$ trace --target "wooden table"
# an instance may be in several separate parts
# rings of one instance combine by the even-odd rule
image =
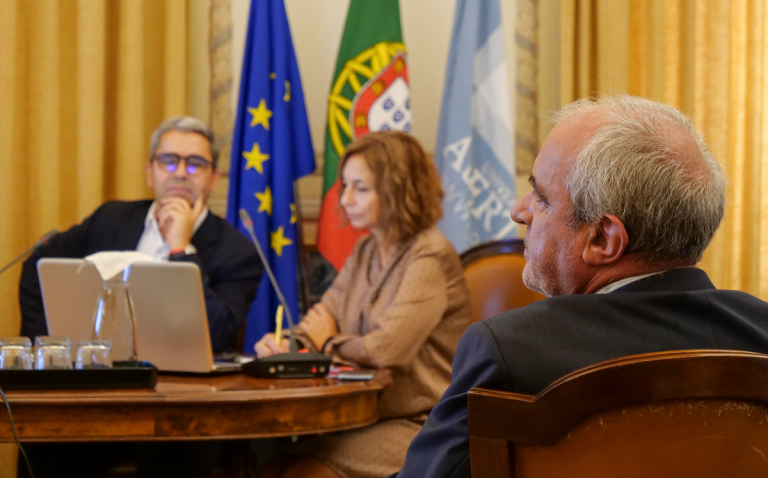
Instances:
[[[20,438],[25,442],[45,441],[85,441],[186,440],[275,437],[330,432],[360,427],[377,422],[379,392],[393,381],[388,371],[375,371],[373,381],[343,382],[333,379],[259,379],[240,374],[212,377],[199,377],[160,375],[155,389],[143,390],[6,391]],[[0,441],[14,441],[5,407],[0,409]]]

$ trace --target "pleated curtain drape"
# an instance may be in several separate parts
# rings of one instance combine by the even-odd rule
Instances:
[[[719,288],[743,290],[768,300],[768,1],[757,0],[563,0],[561,7],[561,102],[565,104],[579,98],[607,94],[626,93],[648,97],[675,106],[689,115],[724,167],[729,179],[728,202],[725,220],[700,264]]]
[[[86,0],[3,0],[0,4],[0,241],[0,262],[4,262],[23,250],[51,228],[64,229],[80,221],[107,199],[135,199],[149,196],[144,181],[143,165],[148,157],[148,140],[152,130],[167,116],[187,113],[188,21],[187,0],[140,0],[120,1]],[[18,266],[0,277],[0,335],[18,334],[17,282],[20,270]]]
[[[144,182],[143,166],[148,157],[148,140],[152,130],[166,117],[188,113],[188,0],[1,0],[0,13],[0,262],[8,261],[53,227],[63,230],[83,219],[107,199],[136,199],[150,196]],[[18,335],[20,323],[17,296],[20,265],[0,276],[0,336]],[[0,447],[0,469],[14,477],[15,448]]]

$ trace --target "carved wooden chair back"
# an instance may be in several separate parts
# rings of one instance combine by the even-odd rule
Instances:
[[[768,355],[734,351],[696,350],[644,354],[611,360],[575,371],[561,378],[535,396],[473,388],[468,397],[470,449],[473,476],[485,478],[583,477],[598,478],[618,477],[627,478],[651,477],[658,478],[692,476],[699,478],[731,477],[746,478],[768,476]]]
[[[522,240],[516,239],[491,242],[478,245],[464,252],[461,256],[465,277],[469,288],[470,306],[473,322],[483,320],[508,310],[521,307],[545,297],[524,287],[522,279],[522,272],[526,262],[523,256],[524,245]]]

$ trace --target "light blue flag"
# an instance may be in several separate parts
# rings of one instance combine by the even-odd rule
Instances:
[[[437,224],[459,253],[479,243],[516,236],[516,225],[510,218],[510,211],[516,200],[514,153],[513,149],[508,85],[500,7],[498,0],[458,0],[457,4],[441,109],[441,116],[435,158],[445,193],[443,204],[443,219]]]

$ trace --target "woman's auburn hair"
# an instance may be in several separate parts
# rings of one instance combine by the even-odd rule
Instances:
[[[439,176],[434,164],[415,137],[399,131],[381,131],[369,133],[349,144],[341,160],[339,168],[339,178],[341,179],[344,166],[352,156],[360,155],[364,158],[374,177],[375,189],[380,201],[380,221],[382,229],[387,231],[387,239],[395,243],[401,243],[419,232],[432,226],[441,218],[443,192]],[[343,222],[346,226],[348,220],[342,207],[339,207]],[[341,202],[343,188],[338,198]]]

